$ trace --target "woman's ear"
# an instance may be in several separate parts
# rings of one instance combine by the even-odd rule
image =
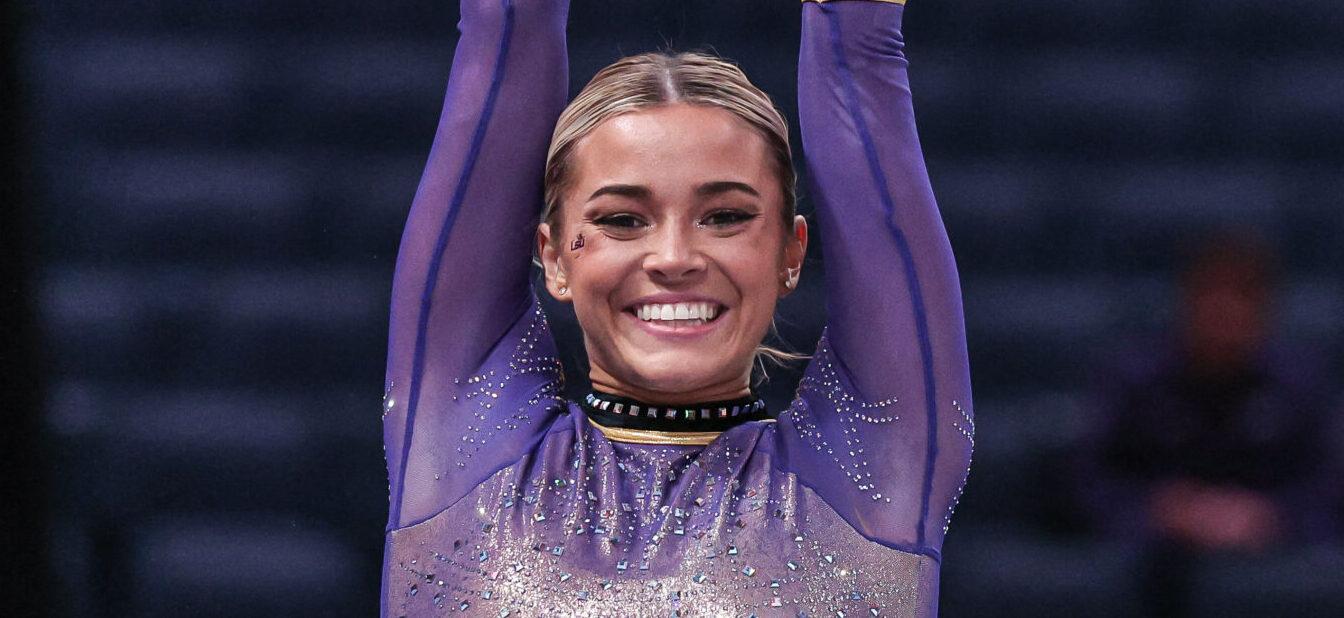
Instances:
[[[800,279],[808,241],[808,228],[805,217],[796,214],[793,221],[792,233],[785,241],[784,254],[784,290],[780,296],[784,296],[797,289]]]
[[[547,290],[554,298],[561,302],[571,302],[567,279],[559,262],[560,254],[556,243],[552,242],[550,224],[543,223],[538,226],[536,235],[537,253],[540,258],[544,273],[544,277]]]

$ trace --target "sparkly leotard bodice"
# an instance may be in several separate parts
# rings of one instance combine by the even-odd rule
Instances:
[[[804,5],[799,68],[800,122],[825,259],[829,322],[791,406],[774,420],[744,423],[704,446],[614,442],[588,422],[581,407],[560,397],[562,375],[543,313],[529,285],[529,259],[547,144],[566,95],[565,2],[549,0],[463,0],[459,42],[439,130],[402,239],[394,286],[384,423],[391,498],[382,588],[384,615],[601,616],[934,615],[943,535],[968,471],[974,429],[959,288],[951,251],[929,186],[914,126],[901,33],[902,4],[856,0]]]

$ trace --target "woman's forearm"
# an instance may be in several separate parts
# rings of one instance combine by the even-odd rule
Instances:
[[[917,134],[902,33],[903,3],[866,0],[842,0],[823,3],[805,2],[799,66],[800,125],[823,250],[828,302],[826,369],[812,368],[817,384],[827,383],[826,370],[836,372],[828,387],[841,390],[816,399],[815,408],[831,407],[814,420],[829,443],[845,446],[833,478],[819,479],[832,504],[853,504],[873,535],[900,546],[936,552],[941,543],[942,530],[965,476],[974,428],[959,282],[951,249],[930,185]]]
[[[394,279],[387,369],[388,397],[392,402],[385,421],[385,441],[392,488],[391,526],[397,525],[407,464],[416,456],[416,416],[421,409],[448,410],[450,378],[469,374],[522,316],[530,301],[528,273],[535,222],[540,210],[545,155],[554,123],[565,103],[568,85],[565,25],[569,4],[563,0],[464,0],[461,4],[460,32],[439,125],[402,237]]]

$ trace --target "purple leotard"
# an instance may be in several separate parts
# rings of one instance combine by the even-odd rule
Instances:
[[[384,422],[391,499],[382,587],[384,615],[704,615],[935,615],[942,539],[968,471],[974,431],[959,279],[918,146],[900,29],[903,5],[883,2],[804,3],[799,71],[801,127],[825,259],[829,323],[791,406],[774,421],[749,422],[725,432],[706,447],[614,443],[589,424],[577,403],[561,399],[561,371],[547,323],[529,283],[529,264],[546,150],[555,120],[567,100],[566,3],[562,0],[464,0],[457,48],[440,126],[402,239],[393,292]]]

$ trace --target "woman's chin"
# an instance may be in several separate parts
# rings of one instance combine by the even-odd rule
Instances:
[[[708,371],[702,359],[670,359],[665,363],[642,363],[636,369],[640,379],[633,381],[643,391],[653,394],[660,395],[659,399],[666,403],[674,403],[668,399],[676,399],[675,404],[691,401],[703,401],[716,398],[725,398],[723,392],[734,390],[732,385],[741,372]],[[696,396],[703,392],[705,396]]]

